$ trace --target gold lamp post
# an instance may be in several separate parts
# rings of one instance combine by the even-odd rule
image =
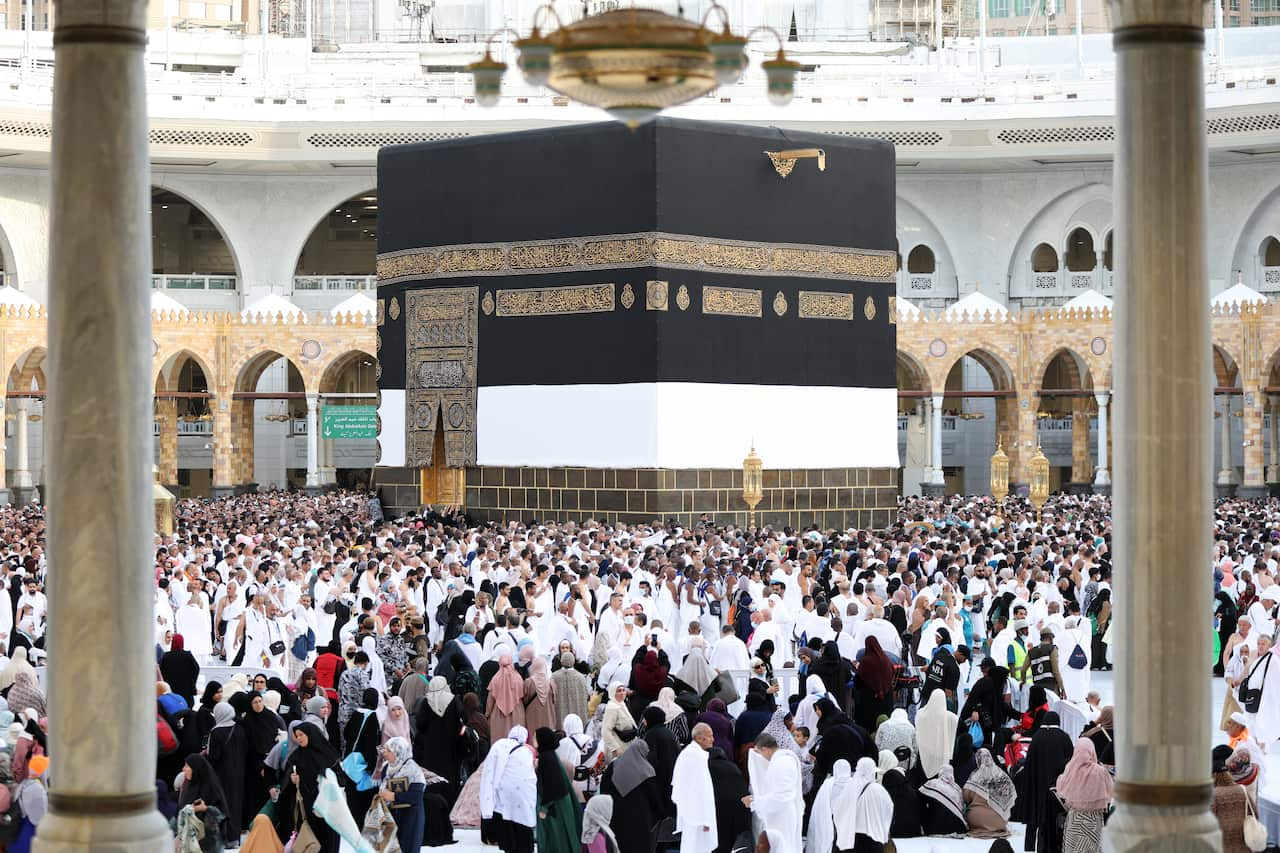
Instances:
[[[756,507],[761,501],[763,497],[763,464],[753,447],[743,461],[743,480],[742,497],[748,508],[748,516],[747,523],[749,528],[754,522],[755,512]]]
[[[998,438],[998,446],[990,461],[990,490],[993,497],[999,502],[1003,502],[1008,493],[1010,460],[1002,446],[1002,438]]]
[[[1029,460],[1030,476],[1029,496],[1039,519],[1042,507],[1049,495],[1049,462],[1037,440],[1036,454]]]

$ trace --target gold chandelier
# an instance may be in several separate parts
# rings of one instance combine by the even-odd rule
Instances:
[[[748,65],[746,45],[757,32],[771,33],[778,41],[777,56],[762,63],[770,102],[781,107],[792,101],[799,64],[785,57],[781,36],[772,28],[758,27],[743,37],[731,32],[727,11],[716,2],[698,24],[654,9],[626,8],[591,15],[566,26],[550,4],[537,9],[527,38],[506,28],[488,37],[484,58],[467,66],[473,77],[476,103],[485,108],[497,105],[501,95],[501,82],[508,65],[493,58],[490,47],[495,38],[508,33],[516,36],[517,64],[529,86],[548,88],[575,101],[597,107],[633,127],[647,121],[666,108],[687,103],[716,89],[737,82]],[[718,13],[723,26],[719,33],[706,27],[711,13]],[[544,33],[538,24],[547,16],[555,19],[556,29]]]

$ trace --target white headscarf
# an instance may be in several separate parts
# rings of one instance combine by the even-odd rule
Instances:
[[[851,767],[847,760],[841,759],[834,763],[831,776],[823,782],[816,796],[812,807],[809,828],[805,843],[805,853],[829,853],[833,848],[836,835],[835,830],[835,815],[834,811],[839,800],[839,795],[843,794],[852,778]]]
[[[947,710],[945,693],[940,690],[935,690],[924,708],[918,712],[916,720],[917,743],[921,765],[927,779],[934,777],[953,755],[958,716]]]
[[[9,663],[0,674],[0,690],[6,689],[13,684],[19,672],[29,672],[35,679],[36,671],[28,661],[28,653],[26,647],[18,647],[13,652]]]
[[[426,777],[424,771],[412,758],[412,747],[407,739],[399,737],[392,737],[385,745],[395,756],[394,761],[389,764],[383,775],[384,785],[392,779],[405,778],[410,786],[414,784],[426,784]]]
[[[610,827],[614,806],[612,796],[597,794],[587,803],[583,817],[583,828],[581,836],[582,845],[589,845],[595,838],[598,833],[603,833],[610,843],[609,849],[616,852],[618,848],[616,837]]]
[[[885,789],[875,780],[876,764],[869,758],[865,757],[859,760],[852,780],[846,790],[846,795],[835,803],[837,834],[837,846],[841,849],[846,849],[843,845],[847,842],[850,847],[854,847],[857,834],[864,834],[882,845],[888,841],[893,812],[893,802]]]
[[[442,676],[434,676],[430,681],[425,696],[426,700],[431,709],[437,716],[442,717],[454,699],[454,694],[450,691],[448,681]]]
[[[380,696],[385,695],[388,687],[382,662],[376,651],[376,644],[373,636],[366,636],[361,643],[361,649],[368,655],[370,663],[367,671],[369,675],[369,686],[377,690]]]

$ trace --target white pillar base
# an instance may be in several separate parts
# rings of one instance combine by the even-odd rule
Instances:
[[[1096,472],[1096,474],[1093,482],[1095,486],[1111,486],[1111,481],[1109,473],[1106,468],[1099,467]]]
[[[1222,836],[1216,819],[1210,812],[1207,805],[1190,807],[1158,806],[1141,806],[1121,802],[1105,827],[1102,848],[1105,853],[1215,853],[1222,850]]]
[[[117,817],[96,815],[68,815],[49,812],[41,822],[32,846],[36,853],[152,853],[173,853],[174,839],[164,818],[156,811]]]
[[[1223,486],[1231,486],[1239,484],[1239,479],[1234,470],[1224,469],[1218,472],[1216,480],[1216,485]]]

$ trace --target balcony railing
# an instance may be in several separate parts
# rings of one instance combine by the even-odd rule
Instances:
[[[212,421],[187,421],[179,420],[177,423],[177,431],[178,435],[212,435]],[[162,422],[156,419],[153,423],[153,435],[158,436],[161,434]]]
[[[189,274],[191,275],[151,275],[151,289],[162,290],[186,290],[237,291],[237,278],[233,276]]]
[[[1066,281],[1066,289],[1069,294],[1077,294],[1089,289],[1094,288],[1096,279],[1096,270],[1088,271],[1068,271],[1065,273]]]
[[[294,290],[311,292],[318,291],[356,291],[375,290],[377,285],[376,276],[295,276],[294,281]]]
[[[1261,286],[1260,290],[1269,292],[1274,291],[1280,291],[1280,266],[1273,266],[1271,267],[1262,267],[1260,279]]]

